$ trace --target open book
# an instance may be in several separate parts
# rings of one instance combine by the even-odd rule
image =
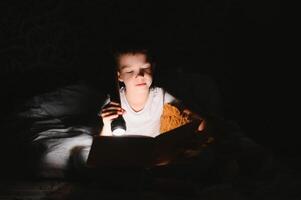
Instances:
[[[90,152],[88,157],[87,164],[90,167],[143,167],[150,168],[155,166],[166,165],[178,158],[184,150],[194,143],[195,139],[200,142],[201,138],[205,139],[205,134],[196,131],[199,125],[200,121],[194,121],[189,123],[154,137],[131,135],[133,136],[94,136]]]

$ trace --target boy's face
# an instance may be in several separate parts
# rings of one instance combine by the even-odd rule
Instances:
[[[152,67],[151,65],[147,60],[146,54],[138,53],[136,54],[124,54],[119,57],[119,64],[118,79],[125,84],[127,90],[134,90],[136,91],[148,89],[151,85],[152,81]]]

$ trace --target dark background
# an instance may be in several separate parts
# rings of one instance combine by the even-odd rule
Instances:
[[[208,75],[216,81],[221,93],[223,110],[226,118],[236,121],[250,137],[277,153],[286,152],[296,154],[298,149],[298,129],[293,128],[298,118],[294,116],[297,111],[297,101],[293,95],[298,93],[295,73],[290,69],[294,59],[295,34],[290,25],[291,19],[285,14],[290,12],[283,3],[272,1],[245,1],[239,0],[217,1],[140,1],[117,1],[112,0],[90,1],[53,0],[37,1],[32,0],[24,1],[0,1],[0,46],[1,110],[1,121],[5,119],[18,104],[35,95],[53,90],[64,85],[72,84],[80,80],[88,80],[101,85],[112,80],[107,74],[109,70],[108,48],[113,44],[128,38],[147,41],[156,49],[159,69],[166,72],[176,70],[188,73],[198,73]]]

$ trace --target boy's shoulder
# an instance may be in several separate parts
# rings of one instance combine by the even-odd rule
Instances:
[[[165,88],[156,86],[157,87],[153,87],[152,86],[151,91],[158,93],[161,93],[166,94],[164,93],[169,93]]]
[[[150,89],[151,92],[156,93],[163,93],[164,91],[164,89],[160,87],[154,87]]]
[[[165,97],[166,95],[170,95],[164,88],[160,87],[155,87],[151,88],[150,92],[155,96],[160,96]]]
[[[178,102],[178,99],[174,96],[170,94],[167,90],[161,87],[155,87],[151,89],[151,93],[153,93],[153,97],[155,97],[163,99],[164,104],[167,103],[174,103]]]

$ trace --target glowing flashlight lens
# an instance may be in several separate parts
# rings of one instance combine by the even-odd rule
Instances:
[[[111,133],[115,136],[121,136],[125,134],[125,130],[121,128],[117,128]]]

